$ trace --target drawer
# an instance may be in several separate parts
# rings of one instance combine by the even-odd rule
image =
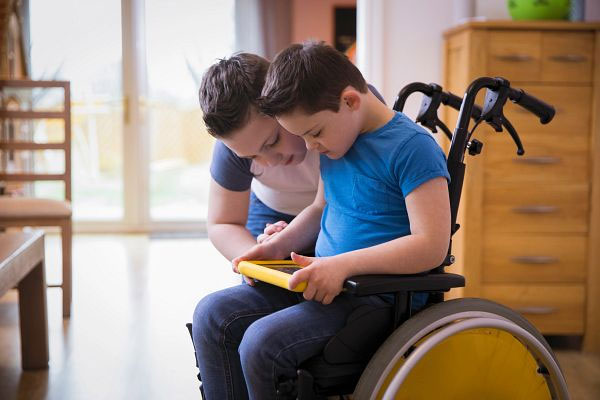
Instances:
[[[581,183],[589,181],[589,150],[588,141],[578,137],[571,139],[558,140],[556,135],[545,135],[540,133],[520,135],[525,151],[524,156],[517,156],[516,151],[516,146],[507,133],[486,132],[482,140],[484,144],[484,173],[486,181],[491,183],[500,182],[525,182],[537,184],[558,183]]]
[[[584,283],[586,275],[586,246],[587,240],[585,236],[563,235],[540,236],[534,235],[504,235],[492,234],[485,236],[483,247],[483,281],[487,283]]]
[[[540,80],[541,70],[541,32],[517,31],[498,31],[490,30],[488,38],[488,45],[487,70],[489,76],[501,76],[511,81],[517,81],[534,82]]]
[[[483,198],[483,225],[485,233],[586,233],[588,229],[589,189],[588,184],[541,185],[506,183],[497,182],[484,185]]]
[[[590,32],[555,32],[505,31],[489,30],[488,42],[487,69],[489,76],[501,76],[515,82],[551,82],[574,83],[588,83],[592,81],[594,41],[594,34]]]
[[[594,48],[594,35],[590,32],[547,32],[542,34],[542,56],[541,77],[543,82],[571,82],[586,83],[592,81],[593,50]]]
[[[592,87],[563,86],[515,85],[517,87],[555,107],[556,113],[552,121],[546,125],[542,125],[537,117],[533,114],[519,106],[508,101],[504,109],[506,116],[520,135],[537,132],[546,135],[557,135],[548,140],[554,140],[561,144],[569,141],[585,139],[587,144],[591,129]]]
[[[507,306],[520,313],[531,322],[544,334],[582,334],[584,330],[584,314],[585,292],[583,285],[495,285],[487,284],[482,286],[482,296]]]

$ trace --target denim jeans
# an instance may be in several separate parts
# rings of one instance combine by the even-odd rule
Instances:
[[[304,361],[321,353],[328,340],[343,327],[349,314],[357,307],[364,304],[386,307],[390,304],[378,296],[356,297],[342,293],[329,305],[304,300],[302,295],[264,283],[258,282],[254,287],[244,284],[213,293],[203,298],[195,309],[193,323],[193,338],[204,391],[207,400],[242,399],[268,400],[277,398],[276,391],[278,382],[283,378],[295,378],[297,367]]]

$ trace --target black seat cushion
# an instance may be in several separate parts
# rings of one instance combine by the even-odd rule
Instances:
[[[299,368],[306,371],[314,378],[314,389],[317,395],[327,395],[345,393],[352,393],[356,384],[368,362],[377,349],[390,333],[392,322],[392,306],[384,307],[377,307],[369,305],[362,305],[354,310],[350,315],[344,328],[333,337],[326,345],[322,354],[305,361]]]
[[[332,364],[360,363],[368,361],[377,349],[383,342],[391,332],[393,313],[393,309],[391,305],[387,307],[377,307],[369,305],[362,305],[353,311],[348,318],[346,324],[326,345],[323,354],[323,358],[327,363]]]

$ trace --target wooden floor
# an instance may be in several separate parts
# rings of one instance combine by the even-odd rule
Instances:
[[[137,399],[194,399],[199,397],[193,348],[185,323],[190,321],[196,303],[204,294],[239,282],[239,277],[231,272],[228,262],[219,255],[205,239],[162,239],[150,240],[144,236],[97,236],[77,235],[74,239],[73,253],[74,281],[72,319],[62,322],[60,289],[48,289],[49,311],[50,369],[42,372],[22,372],[20,366],[17,296],[14,292],[0,299],[0,399],[54,400]],[[56,281],[60,254],[58,237],[49,237],[47,248],[48,282]]]
[[[17,296],[14,290],[0,299],[0,399],[54,400],[137,399],[199,399],[191,341],[185,327],[198,300],[209,292],[238,283],[238,277],[230,272],[229,264],[213,249],[206,239],[149,239],[143,236],[76,235],[73,248],[74,288],[72,318],[65,322],[61,318],[59,289],[48,289],[49,312],[50,368],[46,372],[22,372],[20,366]],[[600,358],[563,349],[558,355],[567,378],[573,399],[600,399]],[[47,266],[49,283],[57,280],[60,260],[58,237],[50,236],[47,240]]]

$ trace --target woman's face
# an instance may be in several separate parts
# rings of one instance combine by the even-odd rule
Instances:
[[[219,138],[222,142],[241,158],[249,158],[264,166],[272,167],[275,166],[286,166],[299,164],[304,160],[307,150],[303,139],[288,132],[273,118],[261,114],[254,110],[251,113],[248,123],[244,126],[231,132],[226,138]]]

